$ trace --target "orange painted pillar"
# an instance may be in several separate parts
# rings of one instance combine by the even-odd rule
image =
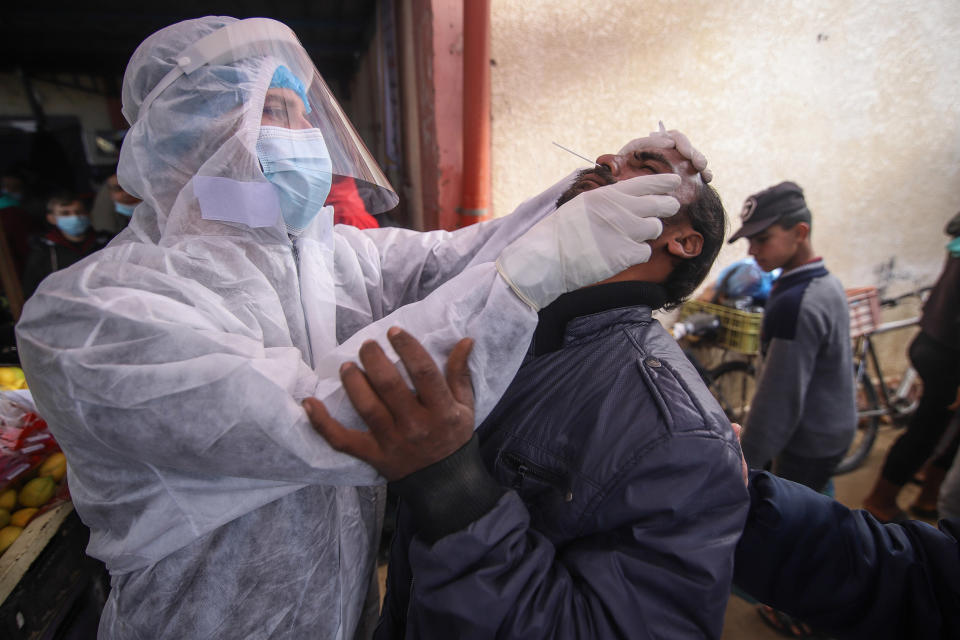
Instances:
[[[461,203],[458,209],[460,227],[490,218],[491,164],[491,116],[490,17],[490,0],[463,0],[463,121],[462,125],[463,157],[461,184]]]
[[[421,230],[445,229],[452,230],[458,227],[458,205],[461,200],[462,140],[462,72],[463,0],[410,0],[409,4],[401,3],[405,11],[409,10],[410,29],[405,36],[410,37],[415,69],[415,86],[411,87],[416,105],[416,121],[407,130],[406,144],[418,144],[419,166],[410,166],[409,171],[419,171],[420,198],[422,206]]]

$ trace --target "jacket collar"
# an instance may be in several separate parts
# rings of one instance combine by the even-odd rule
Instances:
[[[787,289],[793,286],[829,274],[821,258],[817,258],[783,274],[775,281],[771,294],[776,293],[778,294]]]
[[[84,252],[89,250],[95,243],[97,236],[93,229],[88,229],[80,241],[74,242],[65,237],[59,228],[53,228],[43,237],[51,244],[56,245]]]
[[[565,332],[568,324],[576,318],[618,308],[645,306],[653,310],[665,305],[666,291],[661,285],[654,283],[629,281],[631,282],[616,282],[592,286],[569,292],[557,298],[554,302],[540,310],[538,325],[534,334],[532,347],[535,356],[557,350],[563,346]]]

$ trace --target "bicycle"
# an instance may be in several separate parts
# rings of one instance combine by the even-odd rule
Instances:
[[[860,467],[870,453],[876,441],[881,421],[885,419],[895,428],[904,428],[920,402],[916,387],[918,381],[916,372],[909,364],[895,388],[887,384],[874,343],[875,336],[918,325],[919,316],[876,325],[880,307],[892,308],[898,306],[903,300],[913,297],[920,299],[931,287],[924,287],[896,297],[882,300],[877,304],[868,300],[872,296],[876,300],[876,289],[870,288],[850,291],[854,369],[858,422],[855,438],[833,475],[849,473]],[[869,313],[870,318],[861,332],[856,331],[857,319],[856,296],[860,296],[872,307]]]
[[[691,349],[683,347],[683,351],[694,367],[731,422],[743,424],[749,409],[749,403],[753,394],[755,370],[752,361],[739,359],[724,361],[713,367],[708,368],[704,366]],[[705,345],[717,346],[718,332],[721,326],[721,318],[711,313],[694,312],[675,324],[672,331],[675,338],[679,340],[687,336],[695,337]]]

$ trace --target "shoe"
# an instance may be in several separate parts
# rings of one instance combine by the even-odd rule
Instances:
[[[783,636],[791,638],[803,638],[818,639],[825,637],[813,631],[809,626],[790,615],[766,605],[759,605],[756,609],[757,613],[766,624]]]

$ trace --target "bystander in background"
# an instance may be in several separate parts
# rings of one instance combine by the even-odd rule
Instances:
[[[849,330],[849,314],[846,296],[840,281],[826,270],[822,259],[816,256],[810,239],[812,218],[800,187],[791,182],[784,182],[747,198],[742,215],[743,227],[730,238],[730,242],[746,237],[758,265],[767,272],[782,267],[783,272],[773,288],[766,306],[761,335],[761,368],[743,436],[743,452],[750,467],[762,468],[772,464],[773,473],[820,491],[824,489],[852,440],[856,422]]]
[[[72,265],[105,245],[107,238],[91,229],[90,219],[85,205],[76,194],[64,192],[53,196],[48,200],[46,220],[53,227],[44,235],[34,240],[27,258],[22,277],[23,294],[26,299],[32,294],[43,279],[55,271]]]
[[[864,500],[864,508],[882,522],[901,522],[909,517],[897,505],[897,498],[902,488],[934,453],[946,431],[954,412],[952,408],[960,383],[960,212],[947,224],[946,233],[951,236],[943,269],[924,306],[920,322],[920,331],[909,347],[909,357],[923,382],[923,390],[919,405],[903,434],[894,442],[872,491]],[[926,467],[924,487],[911,509],[918,517],[936,518],[938,492],[958,449],[958,441],[954,437],[946,448]]]
[[[0,224],[6,243],[3,249],[12,260],[17,277],[20,278],[29,252],[29,240],[31,235],[40,232],[39,227],[23,206],[24,192],[24,181],[20,175],[13,171],[4,173],[0,179]]]
[[[123,190],[119,184],[117,175],[115,170],[106,180],[97,195],[91,210],[91,219],[92,227],[97,231],[109,234],[111,236],[115,235],[127,226],[136,206],[141,200]]]

